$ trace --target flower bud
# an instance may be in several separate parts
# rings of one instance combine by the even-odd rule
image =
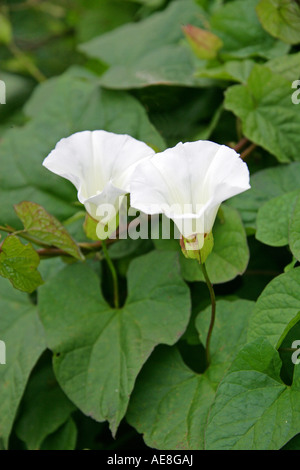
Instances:
[[[192,25],[187,25],[182,28],[190,46],[197,57],[204,60],[208,60],[215,59],[219,50],[223,47],[223,43],[220,38],[211,32],[197,27]]]

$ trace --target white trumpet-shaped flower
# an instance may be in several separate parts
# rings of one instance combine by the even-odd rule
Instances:
[[[175,147],[154,155],[136,168],[131,185],[131,206],[149,215],[161,213],[172,219],[185,239],[191,239],[197,237],[199,250],[203,247],[205,236],[211,232],[220,204],[229,198],[250,188],[249,179],[249,172],[247,166],[233,149],[208,141],[195,141],[197,142],[179,143]]]
[[[84,204],[87,211],[94,219],[101,221],[102,217],[97,210],[102,205],[111,205],[117,213],[120,199],[129,192],[132,173],[141,160],[154,154],[154,152],[150,147],[128,135],[121,135],[101,130],[79,132],[59,141],[53,151],[48,155],[43,164],[48,170],[69,180],[77,188],[79,201]]]

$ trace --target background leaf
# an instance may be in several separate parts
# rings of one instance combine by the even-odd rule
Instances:
[[[102,129],[118,133],[127,133],[149,144],[162,149],[165,143],[149,121],[144,109],[133,97],[121,92],[114,92],[102,90],[94,76],[88,73],[82,75],[78,72],[71,72],[57,78],[50,80],[36,88],[31,100],[26,105],[25,113],[33,119],[21,129],[13,129],[6,133],[5,138],[1,144],[1,154],[0,159],[2,167],[0,178],[0,216],[4,223],[14,225],[18,223],[11,204],[29,200],[41,205],[50,213],[62,221],[76,213],[76,207],[72,204],[77,200],[75,188],[70,183],[46,170],[42,165],[42,161],[54,147],[59,140],[81,130],[88,130]]]
[[[205,435],[206,449],[230,450],[276,450],[280,448],[292,437],[299,432],[299,369],[295,368],[295,375],[292,387],[287,386],[278,378],[274,378],[274,363],[276,363],[278,377],[280,362],[276,351],[272,349],[267,341],[262,338],[242,349],[217,391],[215,403],[212,407],[209,417]],[[253,365],[255,357],[257,359],[255,369]],[[269,361],[269,367],[265,369],[266,361]],[[263,356],[264,361],[260,361]],[[247,368],[247,358],[249,362]]]
[[[258,57],[270,58],[282,55],[287,51],[288,47],[279,41],[276,41],[265,32],[260,23],[257,17],[255,10],[258,0],[237,0],[226,3],[218,8],[211,18],[211,23],[212,31],[220,37],[224,44],[224,48],[221,52],[223,57],[227,59],[235,58]]]
[[[262,205],[257,214],[257,225],[256,238],[263,243],[273,246],[283,246],[288,244],[289,240],[289,227],[290,219],[293,213],[296,200],[298,199],[300,193],[299,190],[286,193],[278,197],[270,199],[269,201]]]
[[[201,26],[205,12],[191,0],[178,0],[171,3],[166,10],[157,13],[139,23],[125,25],[113,31],[93,39],[89,42],[80,46],[80,50],[92,57],[99,59],[107,64],[111,68],[101,76],[101,84],[108,88],[128,89],[152,85],[194,85],[201,84],[201,80],[194,78],[195,64],[195,58],[188,46],[181,45],[184,36],[180,26],[190,23],[196,26]]]
[[[1,398],[0,403],[0,442],[2,439],[6,448],[8,444],[8,440],[18,408],[21,399],[30,374],[35,364],[45,348],[45,342],[43,329],[37,315],[37,309],[30,301],[27,295],[17,291],[9,284],[7,280],[0,278],[0,339],[6,343],[6,365],[1,365],[0,370],[0,379],[1,387],[0,394]]]
[[[300,198],[299,196],[295,203],[294,208],[289,224],[289,242],[291,250],[296,259],[300,260]]]
[[[298,145],[300,141],[298,130],[300,123],[300,115],[296,106],[292,103],[291,96],[291,83],[282,76],[273,74],[269,69],[261,65],[255,65],[252,70],[248,80],[247,85],[235,85],[227,90],[225,96],[225,108],[235,113],[242,121],[244,135],[250,140],[266,149],[272,154],[281,162],[287,162],[299,159]]]
[[[251,341],[259,337],[267,338],[274,347],[278,347],[286,334],[290,329],[298,320],[300,309],[300,267],[278,276],[268,284],[257,301],[250,324],[248,335],[248,340]]]
[[[212,362],[209,368],[202,374],[197,374],[186,366],[176,348],[160,348],[150,358],[139,377],[131,400],[127,417],[130,423],[143,433],[146,443],[151,447],[167,450],[171,449],[186,450],[204,449],[204,432],[209,409],[213,402],[217,386],[236,353],[245,340],[248,321],[254,303],[240,300],[235,302],[217,302],[218,319],[212,338],[211,348],[212,354]],[[210,307],[198,315],[197,326],[201,334],[205,336],[210,317]],[[230,337],[230,342],[225,341]]]
[[[256,9],[258,16],[264,28],[273,36],[280,39],[289,44],[296,44],[300,43],[300,6],[296,1],[282,0],[260,0]]]
[[[244,223],[247,228],[255,231],[256,227],[256,219],[258,211],[265,203],[273,198],[286,195],[285,194],[298,189],[300,185],[300,162],[293,162],[293,163],[282,165],[275,167],[270,167],[257,172],[250,177],[251,191],[247,191],[229,200],[227,204],[238,209],[241,214]]]
[[[26,443],[28,450],[39,450],[45,438],[59,429],[62,425],[66,423],[72,411],[76,408],[66,397],[59,387],[55,379],[51,364],[41,368],[31,377],[22,402],[21,411],[16,424],[16,432],[19,438]]]

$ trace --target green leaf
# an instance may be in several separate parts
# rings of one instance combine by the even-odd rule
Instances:
[[[257,214],[257,225],[256,238],[263,243],[272,246],[286,246],[289,242],[289,222],[294,209],[295,203],[299,196],[300,191],[296,190],[269,200],[269,201],[262,205]]]
[[[207,369],[207,374],[211,380],[217,384],[222,376],[224,370],[230,366],[237,352],[247,341],[247,332],[249,323],[255,304],[253,301],[240,299],[232,301],[222,300],[217,301],[216,310],[216,317],[213,332],[211,338],[211,357],[212,367]],[[201,342],[205,346],[208,331],[211,319],[211,306],[209,305],[206,309],[197,316],[195,324],[198,331]]]
[[[282,165],[261,170],[250,177],[251,190],[245,192],[229,200],[227,204],[236,208],[241,214],[244,223],[247,228],[256,229],[256,219],[257,213],[261,206],[269,200],[298,189],[300,185],[300,162],[295,162],[287,165]]]
[[[294,160],[299,160],[299,152],[300,136],[298,131],[300,123],[300,115],[296,106],[292,103],[291,96],[291,83],[282,76],[274,74],[267,67],[260,65],[255,65],[252,70],[248,80],[247,85],[235,85],[227,90],[225,96],[225,108],[235,113],[242,121],[244,135],[250,140],[266,149],[272,154],[281,162],[288,162]]]
[[[148,447],[166,450],[199,450],[204,448],[204,427],[210,406],[213,401],[215,393],[214,387],[206,376],[196,374],[184,364],[176,348],[165,348],[157,349],[144,367],[137,381],[126,417],[129,423],[136,428],[139,433],[143,433],[144,440]]]
[[[170,4],[166,10],[152,15],[139,23],[124,25],[113,31],[102,35],[80,46],[80,50],[91,57],[99,59],[111,68],[101,76],[100,80],[102,85],[108,88],[117,88],[122,89],[137,88],[152,85],[194,85],[201,84],[201,80],[194,77],[196,59],[188,47],[180,43],[184,37],[181,27],[188,23],[198,26],[202,26],[201,17],[205,12],[191,0],[178,0]]]
[[[300,7],[297,1],[285,0],[260,0],[256,9],[259,19],[264,28],[273,36],[289,44],[296,44],[300,43]]]
[[[85,233],[88,238],[95,241],[99,241],[99,237],[97,235],[96,230],[98,223],[98,221],[94,220],[87,212],[86,214],[84,224],[83,226],[84,230]]]
[[[299,320],[300,304],[300,268],[298,267],[273,279],[264,290],[258,299],[251,319],[248,335],[248,340],[251,341],[257,338],[262,337],[266,338],[275,347],[279,347],[284,337],[294,324]]]
[[[291,387],[285,385],[279,378],[281,364],[278,354],[265,339],[261,338],[242,349],[233,364],[231,369],[218,388],[215,402],[210,411],[205,436],[206,450],[275,450],[279,449],[296,434],[300,432],[300,409],[299,405],[300,393],[299,368],[295,368],[294,380]],[[274,363],[276,366],[277,378],[274,373]],[[256,367],[252,366],[256,361]],[[267,362],[269,365],[266,369]]]
[[[235,278],[238,275],[242,275],[247,266],[249,259],[249,251],[245,231],[239,215],[236,210],[222,204],[224,215],[224,220],[217,219],[213,228],[214,246],[213,250],[207,259],[206,266],[208,273],[212,283],[223,283]],[[189,260],[183,257],[180,258],[183,277],[188,281],[195,281],[204,280],[201,268],[197,261]]]
[[[197,76],[220,80],[232,81],[237,82],[243,83],[247,83],[248,78],[255,63],[253,60],[246,59],[244,60],[235,60],[227,61],[221,65],[201,69],[197,72]]]
[[[6,278],[8,278],[14,287],[19,290],[30,293],[43,283],[41,276],[37,269],[40,259],[37,253],[33,248],[31,244],[25,245],[22,244],[18,237],[11,235],[5,239],[1,248],[0,257],[0,275]]]
[[[77,430],[76,425],[72,418],[69,418],[59,429],[45,439],[41,446],[41,450],[74,450],[76,446],[77,436]]]
[[[285,445],[281,450],[300,450],[300,434],[298,434]]]
[[[77,244],[71,237],[65,227],[54,217],[47,212],[43,207],[36,203],[24,201],[14,206],[17,215],[21,220],[26,231],[31,235],[45,244],[50,246],[54,246],[65,251],[65,252],[78,259],[83,260],[84,258]]]
[[[221,54],[224,59],[256,57],[270,58],[282,55],[288,50],[288,46],[279,41],[274,40],[269,34],[264,31],[257,17],[255,8],[259,0],[236,0],[225,4],[218,9],[212,16],[210,22],[212,30],[224,43],[224,47],[221,51]]]
[[[52,366],[48,365],[40,369],[31,377],[22,401],[21,410],[16,425],[16,433],[18,437],[26,443],[28,450],[39,450],[45,438],[59,429],[68,419],[71,413],[74,411],[75,407],[67,398],[59,387],[52,370]]]
[[[6,448],[7,446],[9,437],[16,414],[27,382],[32,369],[45,348],[45,340],[42,326],[38,318],[36,309],[25,294],[17,291],[9,284],[7,280],[0,278],[0,339],[5,342],[6,348],[6,365],[0,365],[0,413],[1,417],[0,424],[0,442],[2,439]]]
[[[294,208],[291,219],[290,218],[289,233],[289,244],[292,252],[295,258],[299,261],[300,261],[300,196],[299,196],[295,203]]]
[[[300,52],[282,56],[272,59],[264,64],[269,68],[275,73],[284,77],[291,82],[300,77],[300,65],[299,67],[300,59]]]
[[[190,314],[190,301],[187,287],[180,277],[177,255],[172,253],[151,252],[132,261],[128,274],[128,297],[123,308],[116,310],[109,307],[100,293],[100,281],[94,271],[83,265],[72,265],[61,271],[42,288],[39,297],[40,316],[45,329],[48,346],[54,351],[54,366],[57,379],[67,396],[86,414],[99,421],[109,420],[112,431],[115,433],[118,425],[125,413],[137,374],[155,346],[160,343],[171,344],[175,343],[185,330]]]
[[[12,40],[12,27],[10,21],[2,14],[0,14],[0,44],[10,44]]]
[[[253,302],[241,300],[234,302],[221,301],[217,303],[217,322],[213,333],[211,345],[212,359],[211,365],[204,374],[197,374],[186,366],[175,348],[159,348],[146,364],[138,378],[131,400],[127,416],[128,421],[141,433],[143,433],[145,441],[148,446],[165,450],[199,450],[204,448],[204,432],[210,406],[213,402],[217,386],[239,348],[245,341],[248,322],[253,306]],[[210,316],[210,312],[208,308],[198,316],[197,326],[202,334],[206,333],[207,326]]]
[[[42,165],[43,160],[55,146],[60,139],[79,131],[101,129],[118,133],[126,133],[153,146],[163,149],[165,145],[163,140],[150,122],[142,105],[134,98],[123,92],[115,92],[104,90],[99,87],[98,79],[83,69],[76,68],[67,72],[60,77],[51,79],[35,88],[33,95],[26,105],[25,112],[32,119],[22,128],[9,129],[1,143],[0,162],[1,166],[0,183],[0,221],[15,226],[19,221],[11,206],[25,200],[31,200],[41,205],[51,214],[61,220],[71,217],[78,209],[74,204],[77,199],[76,190],[71,183],[45,169]]]
[[[90,8],[83,8],[80,17],[76,30],[79,42],[84,42],[89,40],[96,36],[98,36],[123,24],[131,21],[137,7],[129,2],[124,2],[124,0],[101,0],[93,3],[95,4]]]

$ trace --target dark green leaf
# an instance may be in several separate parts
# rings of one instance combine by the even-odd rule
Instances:
[[[138,431],[144,434],[144,438],[148,446],[166,450],[183,449],[198,450],[204,449],[204,432],[210,406],[213,402],[217,386],[239,348],[245,341],[248,322],[254,303],[240,300],[236,302],[217,302],[218,321],[214,331],[212,345],[212,364],[204,374],[196,374],[186,366],[175,348],[160,348],[153,355],[143,369],[139,377],[131,400],[127,418],[132,425],[136,427]],[[207,309],[198,316],[197,326],[200,330],[201,335],[205,335],[211,312]]]
[[[0,278],[0,339],[5,342],[6,348],[6,365],[0,365],[0,413],[1,417],[0,424],[0,442],[2,438],[6,447],[8,440],[21,398],[32,369],[45,348],[45,340],[42,326],[38,318],[36,308],[31,303],[25,294],[17,291],[9,284],[7,280]]]
[[[66,397],[58,385],[52,370],[51,365],[47,365],[36,372],[30,380],[22,402],[21,411],[16,424],[16,432],[19,438],[25,442],[29,450],[38,450],[46,437],[58,430],[68,419],[72,411],[76,408]]]
[[[291,387],[287,386],[280,380],[279,375],[281,363],[278,354],[265,339],[261,338],[243,348],[240,352],[228,373],[218,388],[215,402],[210,412],[205,434],[206,450],[275,450],[279,449],[296,434],[300,432],[300,409],[299,405],[300,391],[299,368],[295,367],[295,374],[293,383]]]
[[[47,437],[44,441],[41,446],[41,450],[74,450],[76,446],[77,434],[77,430],[76,425],[72,418],[69,418],[57,431]]]
[[[155,346],[160,343],[173,344],[185,330],[190,314],[190,302],[187,288],[178,273],[179,268],[176,254],[155,252],[138,258],[131,263],[128,274],[128,296],[125,306],[119,310],[112,310],[103,299],[100,292],[100,282],[94,271],[83,265],[73,265],[61,271],[44,286],[39,296],[41,317],[46,333],[48,345],[55,353],[54,367],[58,381],[69,398],[86,414],[99,421],[108,420],[114,433],[120,421],[124,415],[137,374]]]

